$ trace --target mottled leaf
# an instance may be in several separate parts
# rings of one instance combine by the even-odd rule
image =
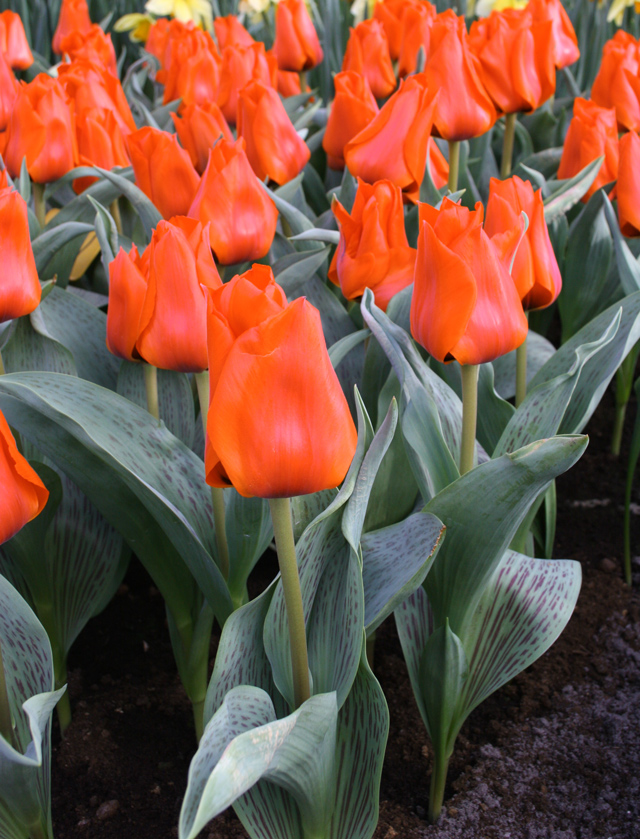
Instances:
[[[516,350],[498,358],[491,362],[494,372],[494,384],[496,392],[505,400],[510,399],[515,396],[516,388]],[[557,350],[546,338],[530,329],[527,336],[527,384],[531,381],[534,376]],[[489,365],[482,365],[482,369]]]
[[[561,186],[548,196],[544,202],[545,219],[548,224],[556,217],[565,213],[585,195],[596,178],[604,160],[603,155],[590,163],[574,177],[563,182]]]

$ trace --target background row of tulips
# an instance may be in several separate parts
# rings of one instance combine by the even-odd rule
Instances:
[[[232,804],[252,838],[368,837],[376,829],[379,785],[389,721],[385,698],[373,672],[376,628],[393,612],[415,695],[433,748],[430,818],[438,819],[456,734],[472,709],[546,650],[566,625],[579,594],[580,566],[571,560],[553,560],[556,477],[577,462],[588,442],[582,431],[614,376],[618,409],[611,446],[618,452],[640,341],[640,204],[640,54],[633,8],[542,0],[473,20],[473,7],[466,18],[425,0],[389,0],[351,9],[340,0],[218,3],[201,0],[150,0],[145,4],[38,0],[10,3],[0,15],[0,487],[0,836],[7,839],[51,837],[49,762],[50,719],[55,706],[63,733],[72,711],[65,689],[67,653],[88,620],[108,604],[135,553],[163,595],[177,668],[193,707],[198,742],[178,827],[181,839],[193,839],[216,814]],[[273,538],[282,572],[263,594],[249,601],[246,579]],[[628,514],[640,429],[636,421],[627,489],[627,572],[630,576]],[[208,671],[212,622],[223,628],[212,674]],[[560,349],[545,337],[559,315]]]

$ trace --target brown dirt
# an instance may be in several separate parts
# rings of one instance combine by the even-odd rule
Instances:
[[[576,558],[583,564],[584,582],[577,609],[565,632],[548,653],[474,712],[462,729],[451,764],[443,819],[433,827],[426,820],[431,752],[413,697],[392,619],[378,633],[375,670],[390,704],[391,729],[382,781],[380,822],[374,839],[640,839],[638,720],[640,716],[640,595],[630,592],[621,580],[623,494],[629,438],[636,407],[631,405],[621,459],[615,462],[607,452],[614,404],[608,393],[588,429],[592,441],[582,461],[558,481],[558,529],[555,556]],[[194,743],[190,708],[176,676],[166,628],[163,602],[143,570],[135,563],[110,607],[87,627],[70,654],[70,694],[75,717],[63,742],[54,732],[53,779],[53,816],[56,839],[173,839]],[[203,839],[236,839],[247,836],[232,812],[227,812],[202,832]],[[265,557],[256,569],[254,585],[259,588],[274,572],[273,557]],[[634,515],[632,544],[640,547],[640,517]],[[636,564],[636,585],[640,584],[640,556]],[[633,501],[640,502],[639,486]]]

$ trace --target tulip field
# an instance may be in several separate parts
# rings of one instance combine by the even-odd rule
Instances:
[[[237,839],[494,839],[632,839],[638,835],[638,750],[630,735],[640,712],[639,520],[640,381],[640,17],[629,0],[354,0],[0,0],[0,839]]]

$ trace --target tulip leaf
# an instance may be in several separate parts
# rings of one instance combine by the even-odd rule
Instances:
[[[575,434],[582,430],[598,405],[616,370],[640,338],[640,290],[615,303],[585,326],[560,348],[539,371],[531,382],[532,390],[543,382],[547,382],[571,369],[579,346],[599,340],[621,308],[622,312],[619,327],[613,339],[587,360],[581,373],[559,427],[559,433]]]
[[[231,560],[229,577],[227,582],[234,605],[239,605],[247,599],[246,585],[249,574],[270,543],[273,537],[273,528],[268,503],[265,499],[243,497],[234,488],[225,490],[226,517],[226,531]]]
[[[296,839],[321,835],[333,803],[337,710],[335,693],[323,694],[312,697],[290,716],[277,720],[269,695],[256,687],[242,686],[232,689],[208,724],[197,752],[191,763],[187,790],[180,816],[179,835],[182,839],[194,839],[208,822],[234,802],[239,816],[253,836],[268,839]],[[271,783],[262,789],[268,806],[272,785],[278,787],[298,805],[289,809],[289,825],[270,824],[273,811],[270,807],[261,807],[251,798],[241,797],[262,779]]]
[[[141,189],[133,184],[124,173],[130,176],[131,170],[125,170],[121,174],[101,168],[95,167],[97,173],[110,182],[129,200],[139,216],[148,239],[150,239],[154,228],[162,220],[162,216],[154,205]]]
[[[195,436],[195,412],[194,401],[190,383],[187,374],[169,370],[157,369],[159,411],[161,419],[170,431],[188,447],[192,449]],[[147,402],[143,364],[121,360],[117,381],[117,392],[124,397],[142,408],[147,409]]]
[[[309,495],[299,496],[291,499],[292,517],[295,541],[296,543],[308,525],[321,513],[330,505],[336,496],[338,490],[332,489],[320,491]]]
[[[39,370],[57,372],[75,376],[77,372],[72,353],[65,347],[47,335],[33,328],[31,317],[27,316],[15,320],[12,326],[9,337],[2,351],[3,362],[6,372],[10,373],[28,370]]]
[[[317,228],[313,228],[299,234],[289,237],[291,241],[314,241],[325,242],[329,244],[336,245],[339,243],[340,235],[339,231]]]
[[[335,370],[339,366],[342,361],[354,348],[358,346],[371,335],[370,329],[363,329],[347,335],[335,342],[328,350],[332,364]]]
[[[329,253],[329,247],[322,247],[313,250],[300,253],[289,254],[281,258],[273,267],[274,276],[280,286],[281,285],[290,301],[306,293],[306,285],[310,279],[325,261]]]
[[[93,232],[94,228],[92,224],[74,221],[70,221],[47,229],[41,233],[33,240],[32,245],[37,270],[41,278],[45,274],[47,267],[54,255],[66,245],[81,236],[85,236],[89,233]]]
[[[436,756],[443,755],[448,757],[453,747],[451,736],[454,727],[453,740],[457,733],[455,713],[458,698],[468,677],[468,663],[461,640],[450,628],[449,622],[446,618],[444,624],[435,628],[428,638],[421,655],[418,676],[421,688],[426,728],[433,743]]]
[[[640,290],[640,265],[635,257],[631,252],[625,240],[620,231],[620,227],[608,197],[603,193],[604,214],[613,238],[615,255],[620,283],[626,296]]]
[[[110,212],[91,196],[87,197],[96,211],[94,224],[96,236],[101,250],[101,260],[107,276],[109,276],[109,265],[113,260],[119,249],[118,231],[114,220]]]
[[[437,626],[442,626],[447,618],[454,633],[463,638],[483,590],[534,501],[553,479],[571,467],[581,456],[588,442],[586,437],[568,436],[535,442],[514,452],[481,464],[464,475],[429,502],[425,509],[439,518],[447,528],[446,538],[424,583]]]
[[[559,187],[544,200],[544,213],[546,222],[549,223],[558,216],[565,213],[579,202],[588,191],[596,178],[604,160],[604,156],[600,156],[586,166],[572,178],[565,181],[557,182]]]
[[[102,179],[93,184],[76,197],[63,206],[59,212],[48,222],[45,232],[52,232],[56,228],[70,222],[81,222],[89,224],[92,230],[95,216],[95,209],[89,200],[90,196],[106,207],[121,194],[120,190],[110,182]],[[99,172],[91,167],[83,167],[83,174],[99,177]]]
[[[267,187],[258,179],[260,184],[274,203],[279,212],[291,229],[293,235],[297,235],[306,231],[312,230],[314,226],[307,216],[298,209],[292,204],[287,201],[277,192],[272,191]]]
[[[210,495],[203,480],[204,466],[197,456],[145,411],[117,394],[82,380],[57,374],[23,373],[6,375],[0,379],[0,406],[10,423],[30,440],[80,487],[105,517],[123,536],[147,568],[174,615],[190,615],[194,602],[193,575],[220,622],[224,622],[232,608],[228,589],[214,561],[215,541]]]
[[[495,359],[492,363],[494,374],[494,385],[497,392],[505,401],[515,396],[516,388],[516,350],[513,351]],[[556,348],[546,338],[530,329],[527,336],[527,384],[555,352]]]
[[[20,823],[23,831],[16,834],[23,839],[29,827],[39,823],[46,836],[51,836],[50,793],[50,716],[64,689],[53,691],[53,672],[51,648],[45,631],[26,602],[6,579],[0,575],[0,646],[4,668],[7,696],[14,727],[15,747],[0,735],[0,826],[4,821],[14,828]]]
[[[362,572],[365,597],[365,628],[368,636],[413,592],[422,584],[435,558],[445,533],[444,525],[434,516],[424,512],[418,512],[398,523],[382,529],[364,534],[361,540],[363,563]]]

